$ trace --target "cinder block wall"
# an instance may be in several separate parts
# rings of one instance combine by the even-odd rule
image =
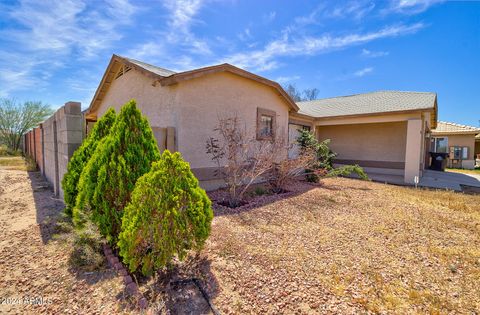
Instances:
[[[77,102],[68,102],[43,122],[40,126],[28,132],[25,136],[25,154],[35,159],[42,173],[53,186],[55,193],[58,197],[63,198],[63,191],[61,188],[61,181],[67,169],[67,164],[73,153],[80,145],[83,139],[83,117],[81,113],[81,103]]]

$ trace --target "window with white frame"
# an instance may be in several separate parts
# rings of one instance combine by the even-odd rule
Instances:
[[[468,147],[454,146],[453,145],[450,149],[450,154],[452,159],[460,160],[464,160],[468,159]]]

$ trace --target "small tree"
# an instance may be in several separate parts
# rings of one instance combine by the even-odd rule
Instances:
[[[154,271],[166,266],[176,255],[182,260],[190,249],[201,249],[210,232],[213,215],[211,203],[204,190],[199,187],[198,181],[191,171],[188,163],[184,161],[179,153],[172,154],[167,149],[162,155],[159,161],[153,163],[150,171],[137,180],[131,201],[125,209],[118,245],[123,260],[132,272],[140,268],[144,275],[149,275]]]
[[[333,160],[338,155],[329,148],[330,138],[320,142],[315,138],[313,133],[307,130],[299,130],[300,133],[297,139],[297,143],[299,144],[301,152],[307,152],[313,150],[316,154],[316,161],[310,169],[306,169],[307,176],[307,180],[314,182],[318,182],[320,176],[330,177],[341,176],[347,176],[353,173],[357,174],[362,180],[368,180],[369,178],[362,168],[358,165],[347,165],[337,168],[333,168]]]
[[[282,142],[276,138],[269,140],[256,140],[253,135],[248,134],[246,128],[241,126],[241,121],[236,115],[232,117],[220,118],[218,125],[214,130],[220,135],[220,139],[211,137],[207,140],[206,149],[207,154],[211,155],[212,159],[220,169],[220,175],[224,178],[229,194],[229,207],[237,207],[242,203],[245,193],[251,185],[269,172],[277,160],[281,158],[280,150],[285,149],[284,154],[286,158],[286,149]]]
[[[65,211],[67,215],[72,216],[72,212],[75,205],[78,192],[77,188],[81,174],[88,161],[93,154],[100,140],[107,136],[116,118],[115,110],[111,107],[98,121],[82,144],[74,153],[67,166],[67,171],[62,180],[62,187],[64,191]]]
[[[130,200],[131,193],[138,178],[150,170],[151,163],[159,159],[160,155],[153,133],[146,117],[142,116],[136,105],[135,101],[131,100],[123,106],[108,136],[99,143],[95,152],[84,170],[85,174],[81,179],[77,201],[77,212],[90,211],[92,219],[99,227],[100,232],[104,235],[111,244],[116,244],[120,229],[124,209]]]
[[[53,110],[49,106],[38,101],[29,101],[22,104],[17,102],[13,99],[4,98],[0,100],[0,142],[6,145],[10,150],[14,152],[19,150],[22,137],[27,131],[35,127],[42,122],[49,116],[53,114]]]

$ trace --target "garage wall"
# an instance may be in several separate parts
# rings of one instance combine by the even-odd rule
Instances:
[[[337,159],[342,160],[393,162],[399,162],[395,164],[397,168],[405,162],[407,122],[401,122],[379,123],[322,126],[317,127],[317,136],[320,140],[331,139],[331,149],[338,154]],[[381,167],[381,163],[375,163],[364,166]],[[385,167],[391,167],[386,164]]]

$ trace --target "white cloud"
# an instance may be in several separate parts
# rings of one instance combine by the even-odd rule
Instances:
[[[332,18],[351,18],[355,20],[359,20],[363,18],[375,8],[375,4],[371,1],[350,1],[337,6],[332,10],[327,11],[325,15]]]
[[[381,57],[389,55],[389,52],[387,51],[371,51],[367,49],[362,49],[361,56],[370,58],[374,58]]]
[[[165,8],[169,11],[168,30],[165,32],[166,38],[169,42],[181,45],[191,53],[198,54],[208,55],[212,53],[208,44],[205,40],[197,38],[191,30],[192,25],[203,23],[195,18],[204,4],[204,0],[169,0],[164,2]]]
[[[296,75],[292,75],[294,76],[281,76],[275,79],[275,81],[282,84],[285,83],[298,80],[299,78],[300,80],[300,76]]]
[[[276,17],[276,11],[272,11],[267,14],[266,13],[263,17],[263,21],[266,23],[269,23],[273,21]]]
[[[53,72],[62,67],[74,58],[79,59],[88,59],[99,55],[112,46],[114,42],[122,38],[118,28],[131,22],[132,16],[138,9],[126,0],[116,0],[105,2],[96,2],[92,8],[85,0],[44,1],[22,0],[17,4],[4,6],[2,14],[16,23],[0,31],[0,35],[2,39],[2,48],[0,64],[0,93],[5,96],[16,90],[23,90],[33,87],[37,88],[46,85]]]
[[[247,26],[239,35],[238,33],[238,38],[242,41],[246,41],[252,39],[252,36],[249,28]]]
[[[356,33],[335,37],[330,35],[312,36],[304,36],[302,37],[292,36],[291,31],[283,32],[282,38],[267,43],[263,49],[242,53],[237,53],[227,57],[222,61],[231,63],[240,67],[262,71],[270,70],[279,66],[278,57],[306,55],[314,55],[333,50],[340,49],[384,38],[395,37],[416,32],[425,26],[421,22],[416,24],[406,25],[402,24],[393,26],[386,27],[377,31],[362,34]]]
[[[391,0],[390,4],[384,12],[389,13],[393,12],[405,14],[417,14],[425,11],[432,6],[447,1],[445,0]]]
[[[373,70],[373,68],[371,67],[368,67],[364,68],[353,73],[354,76],[357,77],[362,77],[372,72]]]
[[[12,8],[10,16],[23,26],[14,30],[9,30],[3,34],[10,40],[21,44],[22,48],[65,55],[75,50],[80,56],[89,57],[96,55],[101,50],[111,46],[113,42],[121,38],[120,32],[117,31],[117,27],[129,23],[131,15],[135,13],[135,7],[124,0],[118,0],[105,3],[97,3],[96,9],[87,9],[87,3],[83,1],[65,0],[60,2],[52,1],[38,1],[22,0],[18,6]]]

